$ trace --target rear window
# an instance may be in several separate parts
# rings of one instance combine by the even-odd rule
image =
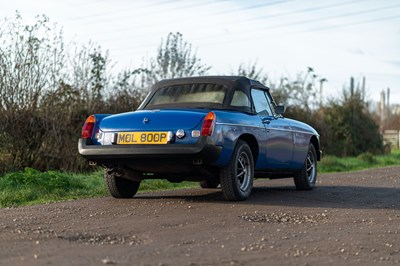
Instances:
[[[222,107],[223,102],[226,94],[227,89],[224,85],[216,84],[184,84],[180,85],[174,85],[158,89],[157,91],[147,105],[145,109],[161,107],[188,107],[192,108],[199,107],[215,107],[216,105]]]

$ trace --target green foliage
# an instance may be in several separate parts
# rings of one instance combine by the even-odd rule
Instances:
[[[49,18],[40,15],[32,25],[24,25],[21,17],[18,13],[14,19],[6,19],[0,25],[0,136],[2,140],[0,147],[0,168],[0,172],[19,170],[29,167],[42,170],[56,169],[74,171],[89,170],[88,164],[79,155],[76,150],[76,144],[80,134],[80,130],[87,116],[94,113],[105,113],[129,111],[139,104],[132,99],[138,95],[130,92],[135,90],[127,84],[116,86],[111,97],[109,94],[110,78],[107,72],[109,65],[108,53],[91,44],[87,46],[75,46],[75,54],[65,51],[62,33],[55,28],[49,27]],[[126,103],[131,100],[130,104]]]
[[[91,86],[93,87],[92,91],[93,91],[95,95],[94,96],[96,100],[100,100],[101,94],[104,88],[104,84],[106,83],[105,70],[106,72],[107,61],[106,57],[104,57],[101,51],[97,51],[97,49],[95,49],[89,56],[91,60],[93,66],[91,70],[91,74],[90,78],[91,82]]]
[[[372,165],[376,163],[377,161],[377,160],[373,154],[369,152],[366,152],[361,154],[356,158],[358,159],[368,164],[368,165]]]
[[[29,168],[25,168],[25,170],[6,174],[0,177],[0,207],[25,205],[37,203],[53,202],[62,200],[82,198],[107,195],[106,190],[103,180],[97,172],[87,175],[80,175],[63,173],[54,171],[42,172]]]
[[[324,118],[325,124],[329,126],[328,135],[324,137],[330,140],[329,141],[326,146],[326,153],[341,156],[356,156],[362,153],[369,152],[375,154],[383,153],[383,142],[380,134],[379,129],[368,110],[366,103],[363,98],[362,90],[350,88],[350,92],[344,89],[342,98],[340,102],[332,101],[324,109]]]
[[[324,156],[321,161],[318,165],[318,170],[320,173],[341,172],[345,172],[365,169],[372,168],[389,166],[396,165],[400,165],[400,150],[396,150],[391,153],[384,155],[374,155],[368,152],[360,155],[356,157],[344,157],[340,158],[335,156]]]
[[[339,158],[335,156],[329,156],[329,155],[323,157],[319,165],[318,166],[318,170],[321,172],[339,172],[346,171],[347,169],[347,167],[345,163]]]
[[[383,152],[383,143],[378,126],[368,108],[367,103],[364,98],[364,92],[360,87],[354,88],[353,82],[348,90],[344,89],[342,98],[330,100],[327,105],[324,105],[319,97],[321,93],[322,86],[326,79],[320,78],[311,67],[304,76],[300,76],[292,82],[285,78],[278,87],[273,90],[274,95],[277,94],[277,102],[289,104],[285,116],[286,117],[302,121],[312,126],[318,131],[321,136],[321,146],[325,154],[340,156],[357,156],[363,153],[379,154]],[[320,88],[317,88],[316,83],[319,83]]]
[[[190,182],[172,183],[166,180],[158,179],[146,179],[148,180],[143,180],[140,185],[139,191],[143,191],[141,192],[147,191],[166,190],[182,188],[188,188],[199,187],[199,184],[196,182]]]
[[[0,177],[0,207],[18,206],[60,201],[72,199],[103,196],[109,195],[103,180],[102,171],[94,172],[90,174],[72,174],[55,171],[40,172],[31,168],[25,168],[25,170],[6,174]],[[172,189],[194,187],[198,187],[198,183],[189,182],[175,183],[171,183],[165,180],[143,180],[139,191],[148,191]]]

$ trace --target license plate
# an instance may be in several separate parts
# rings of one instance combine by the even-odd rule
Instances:
[[[120,132],[116,134],[116,139],[115,143],[118,144],[165,144],[169,143],[172,137],[172,132]]]

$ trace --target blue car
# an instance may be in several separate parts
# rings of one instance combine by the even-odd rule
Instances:
[[[78,145],[79,153],[93,165],[100,165],[105,168],[104,177],[111,195],[117,198],[130,198],[135,195],[143,179],[166,179],[171,182],[196,181],[204,188],[216,188],[220,186],[224,197],[229,200],[245,200],[251,194],[254,178],[293,178],[296,188],[300,190],[310,190],[315,187],[317,176],[317,162],[321,157],[319,134],[311,127],[301,122],[283,117],[284,106],[276,105],[267,87],[257,81],[238,76],[206,76],[163,80],[154,85],[143,102],[136,111],[112,115],[96,114],[89,116],[83,126]]]

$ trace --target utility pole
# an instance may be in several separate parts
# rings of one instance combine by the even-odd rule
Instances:
[[[386,99],[385,95],[385,91],[383,89],[381,92],[380,109],[381,126],[383,128],[384,123],[386,118],[386,106],[385,99]]]
[[[328,81],[324,78],[323,78],[321,79],[320,80],[319,96],[319,107],[321,108],[323,104],[323,86],[324,82]]]
[[[354,94],[354,79],[352,76],[350,79],[350,91],[351,97],[353,100]]]
[[[387,88],[387,108],[390,109],[390,88]]]
[[[361,91],[362,95],[361,96],[363,101],[365,101],[365,91],[366,79],[364,75],[362,79]]]

